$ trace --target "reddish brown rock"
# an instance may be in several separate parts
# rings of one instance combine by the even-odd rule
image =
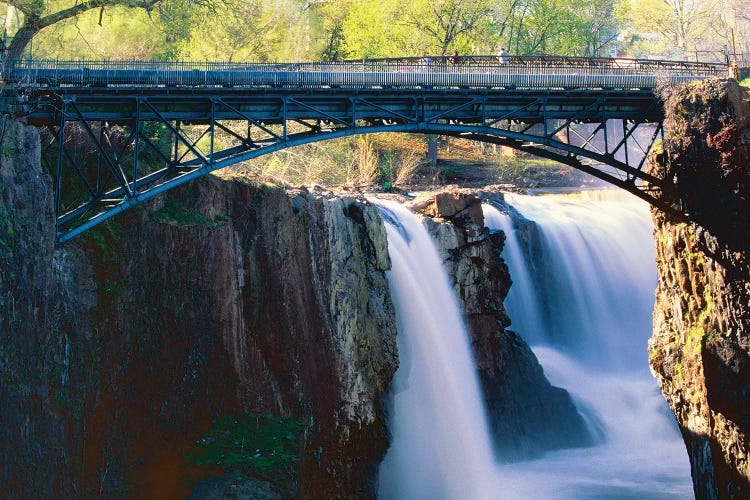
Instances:
[[[650,344],[650,363],[665,396],[677,418],[689,453],[696,498],[750,498],[750,264],[750,164],[747,143],[750,132],[750,105],[747,95],[735,82],[713,81],[692,84],[673,90],[666,103],[666,135],[663,152],[650,157],[650,171],[674,182],[673,199],[681,200],[693,223],[677,222],[653,210],[659,279],[654,316],[654,332]]]
[[[50,178],[41,173],[36,130],[11,123],[5,131],[3,147],[13,145],[13,157],[3,157],[0,173],[0,441],[0,496],[11,498],[172,498],[185,497],[200,477],[185,457],[216,419],[228,415],[266,413],[297,419],[303,426],[296,492],[304,498],[374,498],[377,466],[388,445],[380,400],[397,366],[394,314],[384,272],[390,267],[385,232],[378,210],[362,199],[301,190],[294,192],[244,179],[222,180],[208,176],[92,231],[55,251]],[[271,498],[280,496],[278,486],[242,484],[239,491],[268,491]],[[214,489],[229,487],[233,477],[213,483]]]

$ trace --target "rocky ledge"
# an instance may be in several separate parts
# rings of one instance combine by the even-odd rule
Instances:
[[[394,315],[384,271],[390,268],[385,231],[377,209],[358,196],[336,196],[321,190],[290,190],[244,179],[204,178],[93,230],[72,243],[55,250],[51,182],[40,166],[37,130],[9,121],[4,129],[0,184],[0,452],[0,496],[15,498],[147,497],[162,498],[186,497],[194,488],[203,498],[252,491],[256,497],[374,498],[377,466],[388,445],[380,400],[398,366]],[[256,429],[252,443],[243,427]]]

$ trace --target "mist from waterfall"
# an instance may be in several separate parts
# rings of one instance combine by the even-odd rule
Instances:
[[[520,499],[527,495],[539,498],[690,498],[692,494],[689,460],[673,417],[648,369],[647,341],[650,335],[656,280],[655,255],[650,214],[646,203],[619,191],[584,192],[575,195],[533,196],[506,194],[506,201],[535,226],[518,231],[523,225],[488,204],[483,206],[487,227],[507,234],[504,255],[514,282],[505,303],[513,328],[530,343],[551,383],[569,390],[577,405],[594,413],[604,427],[605,443],[591,448],[550,452],[541,460],[502,466],[502,474]],[[528,255],[530,246],[535,246],[532,264]]]

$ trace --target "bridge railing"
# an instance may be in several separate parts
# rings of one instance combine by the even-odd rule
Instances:
[[[727,69],[727,65],[722,63],[622,58],[604,58],[561,56],[508,56],[507,63],[503,63],[498,55],[459,55],[459,66],[470,68],[475,68],[505,66],[519,68],[528,68],[534,70],[545,68],[551,70],[556,68],[565,71],[573,68],[586,71],[621,70],[652,73],[656,71],[667,73],[696,74],[704,75],[709,74],[713,76],[718,75],[725,76]],[[435,64],[452,65],[453,56],[422,57],[366,59],[360,62],[373,65],[382,64],[392,65],[405,64],[416,64],[428,60]],[[350,59],[348,62],[355,63],[360,61]]]
[[[7,60],[2,74],[5,81],[25,86],[225,86],[316,87],[331,86],[383,87],[414,86],[510,86],[536,88],[557,87],[572,88],[636,88],[653,87],[658,79],[677,81],[727,76],[727,66],[720,64],[624,59],[579,58],[550,56],[510,57],[506,64],[495,56],[463,56],[458,60],[441,56],[340,61],[332,62],[266,63],[127,61],[93,60],[64,61],[58,60]]]

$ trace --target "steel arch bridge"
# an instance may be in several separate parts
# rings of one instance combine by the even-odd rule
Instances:
[[[207,64],[80,61],[4,61],[3,76],[17,92],[15,111],[31,124],[48,128],[56,142],[57,160],[52,172],[56,183],[57,243],[63,243],[136,204],[210,172],[289,147],[351,135],[384,132],[441,134],[503,145],[567,164],[626,190],[666,212],[682,217],[682,209],[667,202],[669,185],[644,171],[645,157],[662,133],[663,109],[655,88],[660,85],[726,75],[726,65],[641,60],[515,57],[505,64],[491,56],[474,57],[457,62],[441,58],[416,58],[325,63],[267,64]],[[96,153],[91,157],[81,158],[82,146]]]

